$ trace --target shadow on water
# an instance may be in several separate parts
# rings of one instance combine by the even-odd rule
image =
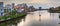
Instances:
[[[52,22],[49,22],[45,23],[40,21],[34,20],[31,21],[27,23],[29,24],[23,26],[58,26]],[[51,24],[52,23],[54,24]]]
[[[21,22],[22,18],[25,22],[25,17],[21,18],[12,19],[8,21],[6,21],[2,23],[0,23],[0,26],[17,26],[17,24]]]

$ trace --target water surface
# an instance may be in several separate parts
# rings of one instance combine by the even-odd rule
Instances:
[[[39,11],[31,12],[30,13],[32,14],[27,14],[26,18],[25,19],[25,23],[22,18],[22,21],[20,23],[19,22],[17,26],[60,26],[60,24],[58,24],[60,19],[59,18],[59,13],[50,13],[46,10],[42,10],[42,12],[41,10],[39,14]],[[40,13],[41,16],[39,16]]]

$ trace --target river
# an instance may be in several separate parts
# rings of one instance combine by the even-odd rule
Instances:
[[[41,10],[41,11],[29,12],[32,14],[27,14],[26,19],[25,17],[25,21],[24,23],[23,19],[21,23],[17,23],[19,24],[16,26],[60,26],[59,21],[60,23],[59,19],[60,21],[59,17],[59,13],[50,13],[46,10]],[[41,16],[38,15],[40,14]],[[41,13],[39,13],[39,12],[40,12]]]
[[[17,21],[18,23],[14,25],[10,25],[11,26],[60,26],[59,22],[60,23],[59,19],[60,21],[59,17],[59,13],[50,13],[46,10],[39,10],[41,11],[29,12],[31,14],[27,14],[25,17],[25,22],[23,18],[21,21]],[[40,15],[40,16],[39,17],[39,15]],[[9,26],[9,25],[8,25],[8,26]]]

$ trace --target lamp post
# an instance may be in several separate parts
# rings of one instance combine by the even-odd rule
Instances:
[[[41,7],[39,7],[39,21],[41,21],[41,14],[40,13]]]

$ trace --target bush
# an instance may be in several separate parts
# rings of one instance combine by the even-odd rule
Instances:
[[[25,15],[27,14],[16,14],[14,15],[4,16],[0,17],[0,20],[4,19],[5,20],[9,19],[7,18],[12,18],[10,19],[20,17]]]
[[[60,20],[60,15],[59,18]]]

